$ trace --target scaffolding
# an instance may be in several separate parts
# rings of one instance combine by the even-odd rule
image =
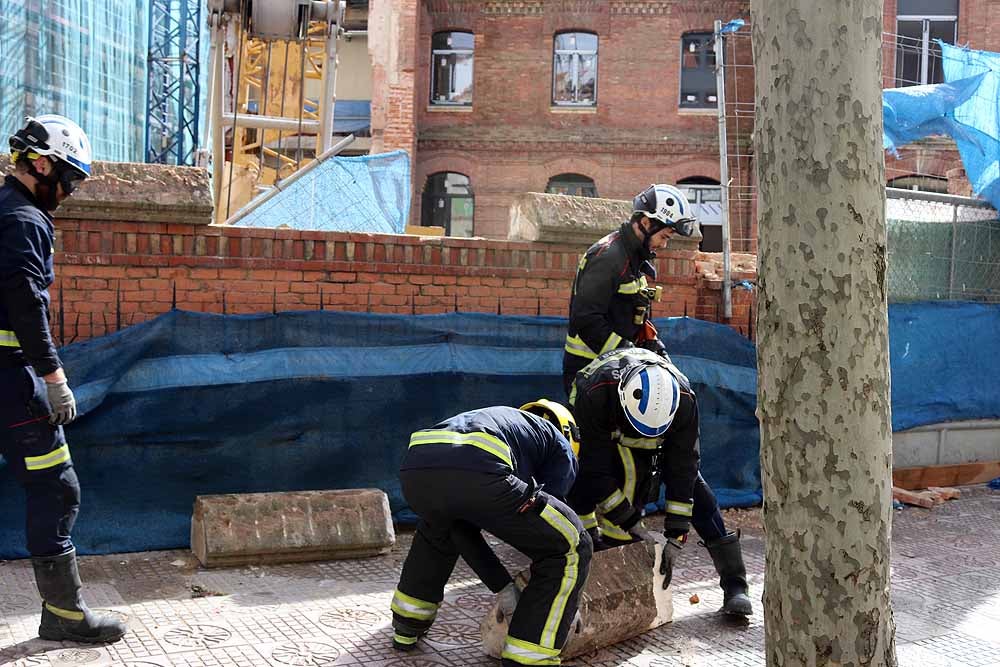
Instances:
[[[944,192],[914,192],[930,188],[947,189],[947,171],[962,163],[954,142],[948,137],[930,137],[900,149],[898,155],[886,153],[886,177],[889,183],[905,183],[906,189],[887,187],[888,283],[890,301],[931,300],[966,300],[1000,303],[1000,224],[997,212],[988,204],[977,199],[949,195]],[[724,247],[723,301],[726,305],[732,285],[728,259],[730,252],[757,252],[755,221],[757,200],[753,138],[755,121],[754,58],[750,25],[735,31],[723,31],[721,22],[716,22],[716,38],[719,135]],[[882,33],[882,88],[920,85],[938,76],[946,60],[940,49],[931,49],[927,42],[889,32]],[[906,67],[909,62],[921,63],[919,67]]]
[[[144,152],[146,162],[182,165],[193,165],[202,139],[200,135],[203,81],[201,66],[207,39],[203,39],[206,30],[202,12],[203,0],[149,0],[149,48],[147,66],[147,118]]]
[[[94,156],[98,160],[123,161],[142,161],[146,112],[145,62],[147,53],[149,0],[0,0],[0,134],[8,134],[23,125],[24,116],[51,113],[63,114],[79,123],[91,140]]]

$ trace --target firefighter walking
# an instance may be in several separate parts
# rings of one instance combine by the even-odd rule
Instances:
[[[691,236],[697,227],[690,204],[679,189],[670,185],[651,185],[633,199],[633,212],[629,221],[591,246],[580,260],[571,293],[569,319],[563,358],[563,382],[567,396],[577,372],[602,353],[622,347],[641,346],[665,356],[666,352],[650,319],[652,302],[659,299],[659,289],[648,286],[648,280],[657,277],[652,263],[657,249],[665,245],[673,235]]]
[[[38,636],[47,640],[98,643],[116,641],[126,633],[126,626],[113,617],[91,612],[83,602],[75,549],[70,535],[80,506],[80,488],[62,426],[76,418],[76,404],[48,327],[49,295],[47,290],[54,280],[53,256],[54,228],[51,212],[89,175],[91,162],[90,142],[80,127],[62,116],[46,115],[27,119],[26,126],[10,137],[11,156],[15,169],[0,188],[0,420],[0,453],[25,491],[27,502],[27,547],[32,559],[37,586],[43,602]]]

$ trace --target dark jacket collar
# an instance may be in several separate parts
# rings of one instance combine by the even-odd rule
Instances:
[[[12,175],[7,175],[4,180],[5,185],[10,186],[26,200],[30,204],[36,208],[45,215],[47,219],[52,220],[52,215],[39,204],[34,194],[22,182]]]
[[[636,266],[642,262],[653,259],[655,254],[644,247],[642,241],[633,230],[631,222],[626,222],[621,226],[619,231],[626,249],[630,258],[637,258]]]

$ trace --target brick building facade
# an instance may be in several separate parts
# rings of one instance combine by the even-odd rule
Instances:
[[[506,238],[509,230],[509,205],[517,194],[529,191],[561,191],[567,176],[600,197],[626,199],[650,182],[719,183],[718,120],[713,106],[683,108],[680,82],[697,63],[689,40],[711,33],[715,19],[749,18],[748,0],[371,0],[369,24],[374,71],[373,150],[405,148],[414,156],[411,224],[450,224],[435,208],[454,210],[456,219],[450,234]],[[886,0],[884,17],[883,84],[888,88],[920,71],[921,52],[928,50],[930,83],[936,80],[933,39],[920,43],[921,17],[927,17],[929,38],[954,30],[955,42],[986,50],[1000,50],[1000,29],[994,30],[989,15],[996,0]],[[932,139],[903,149],[898,158],[887,156],[887,178],[892,184],[967,194],[968,187],[954,143],[945,139]],[[597,70],[583,104],[558,101],[559,38],[563,33],[596,37],[596,48],[587,48],[588,70]],[[727,99],[752,110],[753,69],[737,68],[727,81]],[[756,231],[751,208],[737,201],[731,234],[746,241],[735,248],[752,251]],[[751,153],[752,121],[743,120],[738,134],[730,131],[731,153]],[[441,99],[441,77],[456,76],[456,67],[443,62],[447,58],[463,60],[456,99]],[[733,173],[734,186],[752,189],[752,155]],[[731,53],[744,65],[752,64],[749,48]],[[905,72],[896,73],[902,52],[915,63]],[[446,43],[448,35],[457,35],[455,50]]]

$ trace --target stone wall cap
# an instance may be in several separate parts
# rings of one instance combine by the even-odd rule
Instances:
[[[125,220],[133,222],[160,222],[202,225],[211,224],[213,211],[212,194],[208,170],[204,168],[155,164],[107,162],[94,162],[91,175],[72,196],[63,203],[56,213],[56,217],[64,219]],[[9,155],[0,155],[0,172],[6,173],[12,169]]]

